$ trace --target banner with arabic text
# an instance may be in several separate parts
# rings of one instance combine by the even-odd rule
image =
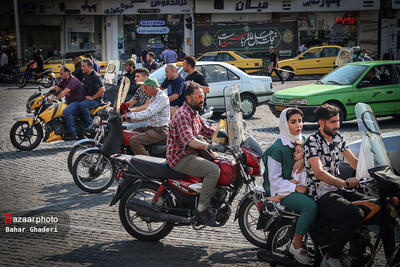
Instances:
[[[288,22],[284,22],[267,24],[247,25],[227,25],[197,26],[196,29],[196,56],[206,52],[227,50],[256,52],[259,51],[267,51],[269,46],[273,46],[278,50],[287,50],[296,51],[298,47],[298,40],[297,21],[292,21]]]

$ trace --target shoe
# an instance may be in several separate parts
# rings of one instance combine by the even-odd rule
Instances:
[[[289,248],[289,251],[295,258],[298,262],[304,265],[312,265],[311,260],[307,255],[306,251],[302,248],[297,249],[295,248],[294,247],[292,242]]]
[[[213,227],[217,227],[218,225],[214,219],[212,217],[208,210],[209,209],[206,209],[202,211],[201,212],[196,209],[195,211],[195,215],[199,224],[201,224]]]
[[[326,254],[323,259],[320,266],[323,267],[343,267],[339,259],[340,258],[333,258],[329,256]]]
[[[73,133],[72,133],[68,135],[64,136],[64,140],[67,141],[72,141],[77,140],[79,139],[74,131]]]
[[[282,81],[281,84],[284,84],[285,82],[286,81]]]

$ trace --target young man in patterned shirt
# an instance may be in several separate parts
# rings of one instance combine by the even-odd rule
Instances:
[[[318,204],[318,213],[326,218],[335,222],[339,225],[338,229],[333,235],[328,253],[323,259],[321,266],[342,266],[339,258],[345,245],[350,239],[353,233],[361,226],[364,215],[364,211],[357,206],[352,204],[351,201],[359,200],[365,196],[356,192],[349,193],[339,189],[339,187],[357,187],[358,183],[357,179],[352,177],[345,180],[338,178],[339,174],[339,167],[340,155],[343,155],[352,168],[356,169],[358,161],[354,154],[349,150],[343,137],[338,131],[340,126],[339,119],[339,110],[336,106],[325,104],[316,109],[314,113],[319,126],[319,130],[308,138],[304,145],[305,163],[308,179],[310,194]]]
[[[151,96],[150,104],[145,110],[138,112],[132,112],[122,115],[121,118],[124,122],[128,117],[130,121],[146,121],[146,127],[135,129],[140,133],[131,137],[129,142],[132,152],[136,155],[149,155],[148,151],[145,148],[146,145],[154,144],[162,141],[166,139],[168,134],[168,126],[170,119],[170,106],[168,97],[164,91],[160,90],[159,85],[156,79],[152,77],[148,77],[144,82],[138,82],[138,84],[142,85],[142,89],[147,96]]]

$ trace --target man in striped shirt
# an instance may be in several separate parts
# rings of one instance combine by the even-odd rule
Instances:
[[[159,89],[159,85],[156,79],[152,77],[148,77],[144,82],[139,82],[145,94],[152,97],[148,108],[139,112],[131,112],[121,116],[122,120],[128,119],[133,122],[146,121],[146,127],[135,129],[140,133],[131,137],[129,142],[132,152],[136,155],[149,155],[145,148],[146,145],[154,144],[166,139],[168,135],[168,126],[170,119],[170,108],[169,99],[165,92]]]

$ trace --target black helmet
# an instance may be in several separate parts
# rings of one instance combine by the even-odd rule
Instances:
[[[41,55],[42,53],[42,49],[38,48],[36,50],[35,48],[34,54]]]

